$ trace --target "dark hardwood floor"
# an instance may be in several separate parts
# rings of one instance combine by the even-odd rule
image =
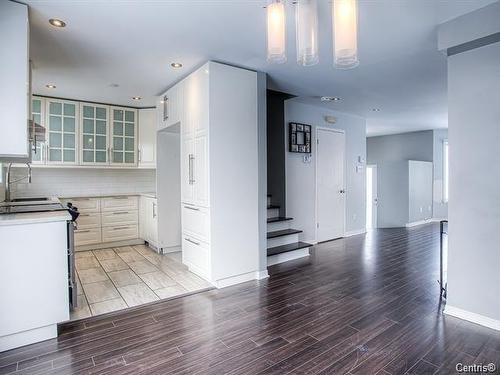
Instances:
[[[409,229],[389,229],[322,244],[315,247],[310,258],[276,266],[270,269],[271,278],[260,282],[251,282],[220,290],[215,290],[63,325],[60,338],[0,353],[0,374],[82,374],[265,374],[454,374],[456,363],[473,364],[495,362],[498,368],[500,357],[500,333],[442,314],[438,296],[439,228],[433,224]]]

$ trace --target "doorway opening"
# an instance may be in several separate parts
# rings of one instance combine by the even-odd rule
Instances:
[[[373,229],[377,228],[377,206],[378,202],[377,187],[377,165],[368,165],[366,171],[366,229]]]

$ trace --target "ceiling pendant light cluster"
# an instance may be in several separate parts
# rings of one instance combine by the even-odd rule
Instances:
[[[350,69],[359,65],[357,53],[357,0],[332,0],[331,8],[333,25],[332,29],[334,46],[334,67],[341,69]],[[299,65],[306,66],[316,65],[319,61],[318,34],[318,19],[317,0],[295,0],[296,36],[297,61]],[[267,58],[270,63],[280,64],[287,62],[286,49],[286,17],[285,0],[268,0],[267,11]]]

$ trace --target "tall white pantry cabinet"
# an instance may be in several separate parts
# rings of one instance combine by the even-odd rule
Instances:
[[[193,271],[218,287],[222,287],[256,278],[258,271],[259,242],[258,219],[257,73],[251,71],[213,62],[208,62],[169,90],[161,98],[159,109],[160,128],[180,124],[182,247],[183,262]]]

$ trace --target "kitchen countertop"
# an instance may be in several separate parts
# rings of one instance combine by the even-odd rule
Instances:
[[[0,215],[0,226],[14,225],[29,224],[50,222],[65,221],[71,220],[71,216],[65,209],[60,211],[41,212],[29,213],[22,213],[8,214]]]
[[[138,192],[133,192],[131,193],[119,193],[105,194],[95,193],[85,194],[81,194],[66,196],[62,196],[58,197],[61,199],[82,198],[93,198],[93,197],[97,198],[104,197],[125,196],[144,196],[154,198],[156,198],[156,192],[146,192],[142,193]]]

